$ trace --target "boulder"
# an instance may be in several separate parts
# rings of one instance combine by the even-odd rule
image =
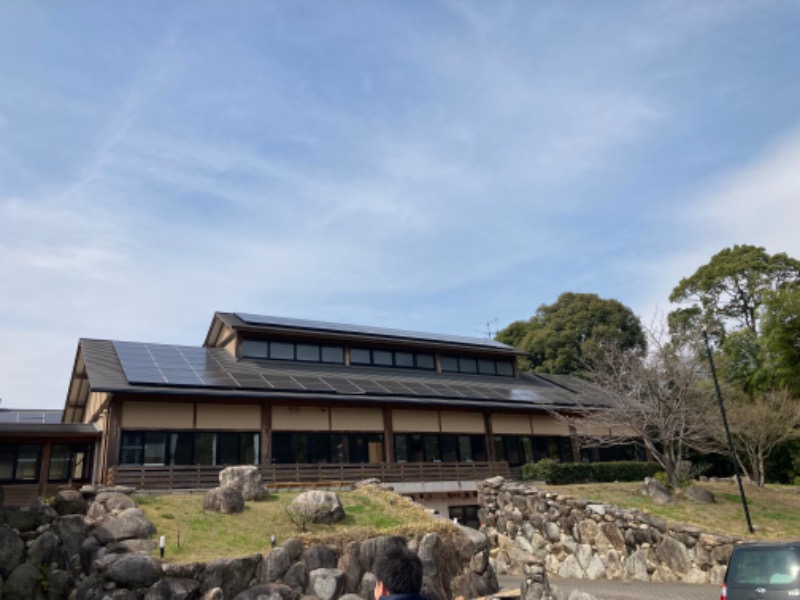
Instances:
[[[338,558],[336,548],[332,546],[324,545],[319,544],[309,547],[303,555],[303,561],[308,572],[318,569],[331,569],[336,567]]]
[[[25,560],[25,544],[19,536],[7,526],[0,525],[0,576],[4,579]]]
[[[363,576],[360,583],[359,590],[359,595],[363,598],[374,598],[374,589],[376,585],[377,581],[375,575],[370,572],[366,572]]]
[[[651,497],[656,504],[672,504],[674,501],[669,491],[666,487],[656,480],[648,477],[644,481],[643,485],[641,489],[641,494],[647,496]]]
[[[144,600],[191,600],[197,596],[200,584],[196,580],[184,578],[171,578],[167,577],[158,581],[150,587],[144,596]]]
[[[109,565],[104,574],[105,579],[115,582],[118,586],[130,589],[152,586],[160,578],[160,565],[157,560],[149,556],[137,554],[123,555]]]
[[[558,576],[565,578],[584,578],[585,574],[578,561],[574,555],[569,555],[561,565],[558,571]]]
[[[101,491],[95,497],[87,512],[87,516],[96,520],[100,519],[109,513],[120,512],[127,509],[136,507],[135,502],[127,495],[119,492]]]
[[[296,600],[299,595],[296,591],[285,585],[273,584],[260,584],[252,587],[236,595],[233,600]]]
[[[96,530],[95,535],[101,544],[108,544],[112,542],[135,538],[145,539],[156,532],[154,525],[147,520],[141,510],[136,508],[128,508],[117,514],[112,514],[108,515],[102,519],[101,524]]]
[[[201,577],[201,589],[206,590],[217,587],[222,590],[225,598],[232,598],[248,588],[255,575],[258,565],[261,561],[261,555],[252,555],[247,557],[237,558],[226,558],[214,559],[208,563]]]
[[[273,549],[266,555],[262,559],[258,566],[256,576],[261,583],[271,583],[281,578],[289,568],[292,565],[288,554],[283,547]]]
[[[627,578],[636,581],[648,581],[647,564],[645,552],[644,550],[638,550],[627,558],[625,563]]]
[[[107,548],[110,553],[124,554],[129,553],[137,553],[148,554],[157,548],[158,544],[154,540],[136,539],[129,539],[110,544]]]
[[[304,591],[306,587],[307,577],[307,572],[305,564],[301,562],[298,562],[291,565],[284,575],[283,578],[283,583],[300,592]]]
[[[243,512],[245,507],[245,501],[243,495],[238,489],[231,487],[217,487],[209,491],[205,496],[203,503],[204,510],[208,510],[221,512],[225,514],[234,514]]]
[[[74,580],[71,574],[66,571],[58,569],[51,569],[46,573],[47,596],[49,600],[68,598],[70,592],[74,585]]]
[[[419,545],[417,554],[421,561],[423,566],[423,574],[437,580],[439,578],[439,572],[437,560],[441,553],[442,545],[439,535],[435,533],[427,533],[424,537]]]
[[[707,504],[714,503],[716,502],[715,496],[710,490],[696,486],[692,486],[684,491],[687,498],[694,500],[695,502]]]
[[[689,552],[684,544],[677,540],[671,537],[665,536],[656,548],[656,556],[674,572],[685,573],[689,570],[691,563]]]
[[[353,552],[347,551],[338,559],[337,568],[345,574],[346,580],[346,591],[349,593],[357,593],[362,573],[361,565],[357,555]]]
[[[16,567],[10,574],[4,583],[2,590],[2,598],[6,600],[43,600],[46,596],[43,591],[41,585],[39,569],[29,562],[24,562]]]
[[[300,515],[306,516],[311,523],[325,523],[329,524],[338,522],[344,519],[346,515],[345,511],[337,494],[330,491],[314,490],[301,493],[290,504],[290,509]]]
[[[359,558],[363,570],[370,572],[373,570],[375,559],[391,548],[394,547],[406,548],[406,542],[405,538],[397,536],[382,536],[368,539],[361,543]]]
[[[302,555],[305,549],[305,545],[303,541],[298,538],[288,538],[281,546],[287,553],[291,561],[293,562],[299,559]]]
[[[27,550],[27,559],[35,566],[44,566],[49,567],[51,563],[58,562],[62,556],[61,551],[61,543],[57,535],[50,530],[44,532],[32,542],[30,544]]]
[[[245,501],[255,501],[266,500],[269,494],[268,490],[261,477],[258,466],[248,465],[250,466],[236,466],[228,467],[219,472],[219,477],[220,487],[237,489],[242,495]]]
[[[54,508],[59,515],[80,514],[85,515],[87,511],[87,504],[82,494],[76,490],[71,489],[69,490],[62,490],[57,493],[55,497]]]
[[[340,569],[323,568],[310,571],[307,591],[322,600],[333,600],[344,594],[346,589],[346,576]]]
[[[82,544],[88,535],[88,527],[84,518],[82,515],[66,515],[55,518],[52,523],[52,530],[59,538],[68,560],[72,561],[76,557],[80,557]]]

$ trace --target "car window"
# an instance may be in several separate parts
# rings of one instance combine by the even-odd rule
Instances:
[[[788,548],[766,548],[760,549],[741,550],[733,553],[731,561],[728,578],[728,585],[772,585],[789,584],[795,582],[800,571],[800,560],[795,552]]]

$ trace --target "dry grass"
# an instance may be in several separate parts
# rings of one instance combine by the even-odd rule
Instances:
[[[176,494],[136,497],[137,503],[157,529],[156,540],[161,534],[166,536],[166,560],[173,562],[193,562],[228,556],[241,556],[268,551],[270,547],[270,535],[275,534],[279,545],[289,537],[301,537],[308,543],[323,542],[343,547],[348,541],[364,539],[377,535],[404,535],[408,537],[422,532],[453,529],[448,521],[434,520],[420,507],[407,499],[386,491],[364,488],[338,493],[347,514],[342,522],[331,525],[310,525],[307,534],[299,534],[285,513],[285,506],[298,494],[289,492],[273,494],[264,502],[247,502],[244,513],[232,515],[203,511],[203,494]]]
[[[755,535],[748,532],[743,508],[737,485],[732,482],[698,484],[714,493],[718,503],[709,505],[701,504],[680,496],[674,506],[654,505],[650,498],[640,495],[641,483],[588,484],[556,486],[542,486],[547,489],[562,494],[582,497],[602,503],[615,505],[625,508],[634,508],[672,521],[691,524],[715,532],[746,539],[781,540],[800,539],[800,494],[795,492],[793,487],[781,486],[768,486],[763,489],[751,484],[745,484],[745,492],[753,525],[756,530]]]

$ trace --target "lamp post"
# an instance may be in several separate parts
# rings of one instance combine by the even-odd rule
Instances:
[[[728,442],[735,473],[746,518],[748,530],[751,534],[755,532],[751,520],[745,493],[740,474],[732,437],[729,426],[717,377],[712,353],[707,334],[706,327],[703,327],[702,332],[708,359],[717,397]]]

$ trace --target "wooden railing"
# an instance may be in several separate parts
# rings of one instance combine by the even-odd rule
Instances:
[[[386,463],[364,464],[277,464],[260,466],[260,471],[265,483],[283,487],[290,484],[313,486],[355,483],[360,480],[375,477],[385,482],[452,481],[475,481],[498,475],[510,477],[510,470],[507,462],[472,462],[468,463]],[[218,486],[220,466],[118,466],[108,469],[106,481],[107,485],[124,485],[146,490],[209,489]]]

